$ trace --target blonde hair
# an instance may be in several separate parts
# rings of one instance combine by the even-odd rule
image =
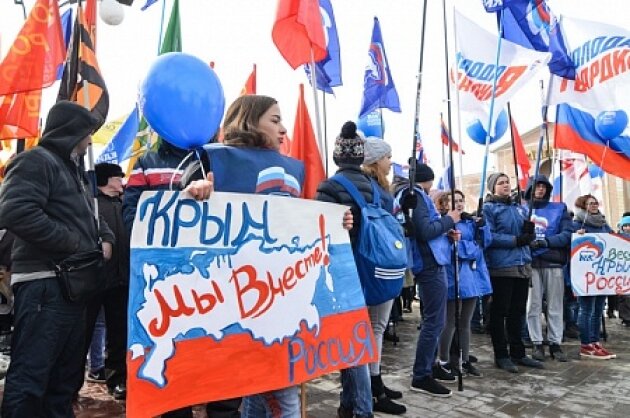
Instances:
[[[390,183],[386,175],[382,174],[378,169],[376,162],[368,165],[362,165],[362,171],[367,175],[375,179],[380,186],[385,190],[390,190]]]

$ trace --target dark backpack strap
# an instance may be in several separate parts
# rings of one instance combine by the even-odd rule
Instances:
[[[363,208],[367,206],[367,203],[365,199],[353,183],[344,176],[339,174],[337,174],[330,178],[330,180],[334,181],[341,185],[350,195],[360,208]]]

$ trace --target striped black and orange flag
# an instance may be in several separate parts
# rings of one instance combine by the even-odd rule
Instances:
[[[100,72],[95,53],[93,42],[87,27],[83,10],[79,6],[73,32],[73,37],[69,47],[66,61],[57,100],[71,100],[83,105],[104,122],[106,119],[109,107],[109,95],[103,78]]]

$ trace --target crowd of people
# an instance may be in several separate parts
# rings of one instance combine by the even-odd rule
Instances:
[[[0,347],[11,353],[1,410],[2,417],[74,417],[73,406],[85,379],[105,383],[113,398],[123,401],[126,397],[127,307],[129,292],[129,239],[141,192],[176,187],[198,200],[207,199],[214,190],[257,194],[252,175],[272,166],[281,166],[302,183],[305,174],[302,164],[278,153],[286,133],[277,101],[264,95],[241,96],[228,108],[223,126],[223,145],[210,148],[197,162],[186,158],[188,152],[162,140],[156,151],[149,151],[137,160],[125,187],[121,166],[107,163],[96,164],[93,182],[85,175],[83,160],[93,132],[104,122],[73,102],[60,101],[51,108],[39,146],[18,155],[8,166],[0,193]],[[391,147],[381,139],[363,137],[353,122],[346,122],[336,140],[333,155],[340,176],[352,183],[367,202],[380,198],[376,204],[400,221],[395,226],[405,231],[408,263],[405,279],[400,281],[400,297],[367,307],[378,351],[378,361],[342,370],[339,418],[372,417],[375,411],[395,415],[404,414],[403,393],[389,388],[383,379],[380,354],[391,316],[411,313],[414,296],[420,300],[421,319],[410,390],[442,398],[452,395],[446,384],[455,382],[460,373],[468,377],[483,377],[470,351],[472,325],[484,325],[491,337],[496,368],[517,374],[521,367],[544,368],[546,345],[551,358],[562,363],[568,361],[561,342],[569,335],[580,338],[580,358],[609,359],[616,357],[600,343],[602,317],[606,296],[572,296],[568,261],[572,234],[613,232],[591,194],[578,198],[573,215],[564,203],[551,202],[552,185],[543,174],[531,179],[526,190],[515,194],[508,175],[494,172],[488,176],[486,198],[481,209],[467,213],[465,195],[459,190],[433,191],[434,172],[427,164],[416,163],[413,181],[396,175],[390,183]],[[300,417],[300,399],[297,386],[206,404],[208,417]],[[64,281],[63,261],[82,253],[98,253],[98,290],[77,301]],[[361,240],[361,207],[342,184],[328,178],[319,185],[315,199],[350,207],[340,222],[348,230],[353,250]],[[250,166],[235,178],[221,178],[212,172],[212,160],[228,153],[234,158],[243,158],[246,149]],[[624,325],[630,325],[630,296],[617,297],[616,306]],[[617,232],[630,236],[630,213],[623,214]],[[191,406],[162,415],[169,418],[192,417]],[[528,356],[525,344],[531,340],[532,350]],[[300,195],[271,190],[295,198]]]

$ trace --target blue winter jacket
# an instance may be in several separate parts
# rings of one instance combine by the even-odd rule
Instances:
[[[461,238],[458,244],[459,276],[459,294],[461,299],[471,298],[486,295],[492,293],[492,287],[490,282],[489,275],[483,252],[483,248],[487,247],[492,242],[492,236],[487,224],[478,230],[473,220],[462,220],[455,225],[456,229],[461,232]],[[448,279],[448,300],[455,300],[454,273],[454,269],[452,263],[445,265]]]
[[[434,267],[440,265],[444,266],[450,263],[450,246],[446,234],[449,230],[453,229],[455,225],[452,218],[448,216],[441,217],[437,211],[431,199],[423,192],[418,192],[417,207],[413,210],[412,219],[415,231],[415,237],[422,257],[423,269]]]
[[[529,246],[516,247],[516,237],[521,235],[524,222],[526,218],[525,208],[512,202],[506,197],[490,196],[483,205],[483,216],[492,234],[492,242],[485,252],[487,264],[491,274],[502,275],[501,269],[507,272],[510,276],[527,277],[529,272],[513,268],[529,265],[532,260]]]

